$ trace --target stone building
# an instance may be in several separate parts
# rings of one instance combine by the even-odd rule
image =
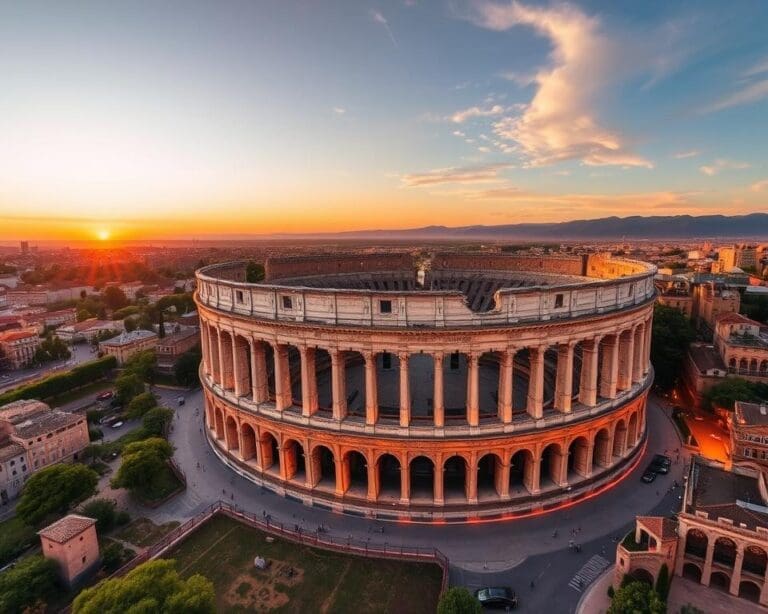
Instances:
[[[17,497],[21,491],[26,480],[32,472],[29,470],[26,451],[24,447],[17,443],[6,439],[4,443],[0,443],[0,505],[4,506]]]
[[[729,373],[748,379],[760,381],[768,381],[768,327],[737,313],[725,313],[715,317],[714,347],[726,365]]]
[[[619,588],[625,575],[629,575],[636,579],[655,585],[662,566],[666,564],[670,579],[674,571],[678,544],[677,523],[669,518],[637,516],[634,533],[629,533],[617,547],[617,553],[613,584],[614,588]]]
[[[174,369],[176,362],[181,355],[190,350],[199,343],[199,331],[194,329],[184,329],[169,335],[164,338],[158,340],[156,351],[157,359],[157,368],[159,372],[172,373]]]
[[[101,333],[115,333],[123,330],[123,322],[120,320],[100,320],[96,318],[90,318],[83,321],[64,325],[57,328],[56,333],[61,339],[69,343],[86,342],[93,342]]]
[[[731,458],[734,463],[743,462],[755,463],[768,472],[768,405],[736,401],[733,414],[729,415],[729,424],[731,451]]]
[[[141,329],[128,332],[124,332],[117,336],[99,343],[99,350],[105,355],[115,356],[119,365],[122,365],[133,356],[143,351],[156,349],[158,344],[158,336],[155,332]]]
[[[738,313],[740,308],[740,295],[738,291],[722,283],[710,282],[706,283],[693,285],[693,318],[698,328],[702,328],[710,332],[714,330],[717,317],[721,314],[728,313]]]
[[[29,365],[34,357],[36,351],[41,343],[41,339],[36,328],[27,328],[20,330],[9,330],[4,332],[0,332],[0,367],[4,367],[8,369],[20,369]]]
[[[269,259],[263,284],[245,283],[245,263],[216,264],[198,271],[196,299],[201,322],[206,431],[215,453],[259,484],[302,501],[369,515],[426,519],[463,519],[535,509],[594,491],[629,468],[645,437],[645,399],[653,377],[649,360],[655,267],[640,262],[595,256],[512,256],[492,254],[435,254],[427,266],[406,254],[340,255]]]
[[[45,558],[55,560],[59,565],[59,571],[62,578],[69,586],[75,585],[91,571],[97,567],[100,561],[98,540],[96,530],[96,520],[91,518],[75,514],[69,514],[38,532],[41,542],[42,552]]]

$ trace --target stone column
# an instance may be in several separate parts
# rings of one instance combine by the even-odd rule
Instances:
[[[478,478],[478,470],[476,454],[472,454],[469,462],[464,458],[465,468],[465,478],[467,502],[470,504],[477,504],[478,500],[477,484]]]
[[[305,346],[300,346],[299,350],[301,362],[302,413],[302,416],[309,417],[316,413],[318,409],[318,398],[316,374],[316,349]]]
[[[378,498],[380,488],[379,479],[379,474],[376,468],[376,462],[369,462],[367,465],[367,481],[368,485],[367,496],[367,501],[371,502],[375,502]],[[372,458],[372,453],[370,450],[366,458]]]
[[[445,423],[444,392],[444,383],[443,372],[444,354],[440,352],[433,353],[434,377],[433,402],[433,407],[434,427],[439,428],[444,427]]]
[[[338,420],[346,419],[347,413],[346,386],[346,369],[344,353],[336,348],[329,351],[331,357],[332,367],[332,371],[331,375],[332,381],[332,399],[333,419]]]
[[[511,466],[509,462],[503,460],[500,465],[497,466],[498,475],[497,484],[497,491],[502,501],[503,500],[509,500],[510,496],[509,487]]]
[[[224,389],[226,389],[226,374],[223,344],[222,339],[222,330],[217,330],[218,353],[219,375],[218,382],[220,386]]]
[[[632,385],[633,360],[634,354],[634,333],[631,331],[625,331],[619,337],[619,372],[617,385],[619,390],[628,390]]]
[[[405,352],[398,353],[399,363],[399,376],[400,398],[400,427],[407,427],[410,425],[411,415],[411,403],[409,381],[409,354]]]
[[[211,357],[211,373],[214,383],[221,385],[221,368],[219,354],[220,356],[219,347],[219,337],[218,332],[214,327],[209,326],[210,345]]]
[[[410,469],[407,455],[404,455],[400,460],[401,467],[400,472],[401,490],[400,499],[400,503],[406,505],[410,504]]]
[[[557,371],[556,378],[555,401],[555,408],[564,413],[570,413],[572,401],[573,377],[574,342],[569,342],[558,345]]]
[[[601,397],[612,399],[616,398],[617,394],[618,366],[618,358],[619,344],[617,335],[611,335],[602,341],[603,347],[603,351],[601,371],[600,394]]]
[[[714,548],[716,537],[711,535],[708,535],[707,551],[706,552],[704,565],[701,578],[701,585],[709,586],[711,577],[713,557]]]
[[[468,372],[467,393],[467,419],[470,426],[479,426],[479,354],[475,352],[470,352],[467,357]]]
[[[733,595],[738,596],[741,579],[742,567],[744,555],[744,547],[738,544],[737,545],[736,556],[731,577],[730,588],[729,592]]]
[[[252,393],[254,403],[262,403],[268,401],[269,396],[268,385],[268,379],[265,348],[263,342],[258,340],[250,339],[251,351],[252,384],[253,388]]]
[[[210,345],[208,325],[204,323],[201,323],[200,334],[202,354],[203,356],[203,373],[210,376],[211,372],[211,368]]]
[[[501,353],[501,360],[499,374],[498,399],[498,418],[502,423],[507,424],[512,423],[513,407],[513,370],[515,351],[514,349],[508,349]]]
[[[348,460],[337,458],[339,454],[335,449],[334,452],[335,482],[335,496],[342,497],[346,491],[347,484],[345,482],[345,469],[348,464]]]
[[[536,494],[540,493],[541,463],[541,456],[542,452],[539,448],[534,455],[532,464],[527,462],[524,471],[524,484],[531,494]],[[529,468],[529,464],[532,466]]]
[[[443,459],[440,457],[434,466],[433,498],[434,505],[439,506],[444,505],[444,472]]]
[[[652,342],[652,318],[649,318],[646,322],[646,339],[644,347],[645,352],[643,370],[646,375],[649,371],[651,366],[650,361]]]
[[[527,404],[526,412],[535,419],[541,419],[543,415],[544,370],[544,359],[546,350],[546,346],[529,347],[530,361],[529,384]]]
[[[559,466],[558,471],[557,482],[558,486],[568,486],[568,468],[569,450],[566,448],[561,448],[558,458]]]
[[[377,376],[376,353],[372,352],[364,352],[365,368],[366,409],[366,424],[370,426],[377,424],[379,409],[378,403],[377,380]]]
[[[635,338],[632,367],[632,379],[633,383],[640,383],[643,378],[644,347],[643,346],[645,334],[638,328],[634,336]]]
[[[282,411],[290,406],[292,401],[292,394],[290,386],[290,378],[288,356],[288,347],[282,344],[273,344],[274,359],[275,397],[276,410]]]
[[[246,392],[243,385],[244,366],[241,362],[236,339],[236,337],[233,333],[231,337],[232,341],[232,356],[234,387],[235,396],[239,397],[244,395]]]
[[[599,338],[582,341],[582,360],[581,375],[579,391],[579,401],[583,404],[591,407],[597,404],[599,344]]]

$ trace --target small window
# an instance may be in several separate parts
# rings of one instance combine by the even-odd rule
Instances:
[[[243,291],[239,290],[237,290],[236,293],[236,301],[239,303],[243,303],[244,301]]]
[[[10,462],[10,466],[14,466],[15,464],[15,460],[11,460]]]
[[[79,541],[83,542],[82,541],[84,540],[84,536],[80,536]]]
[[[381,300],[379,303],[380,313],[384,314],[386,313],[387,314],[392,313],[392,301],[390,300]]]
[[[86,560],[87,557],[85,556],[83,556],[82,559],[81,558],[83,564],[85,564]]]
[[[292,297],[288,296],[282,296],[282,305],[283,309],[289,310],[292,309]]]
[[[555,297],[555,303],[554,307],[557,308],[562,308],[564,303],[564,295],[562,294],[556,294]]]

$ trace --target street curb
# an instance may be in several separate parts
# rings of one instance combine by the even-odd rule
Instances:
[[[602,581],[607,574],[614,574],[615,563],[611,565],[591,583],[587,591],[582,594],[577,603],[575,610],[575,614],[582,614],[583,608],[583,603],[588,596],[591,595],[592,591],[596,589],[597,585]],[[593,614],[589,613],[585,612],[584,614]]]

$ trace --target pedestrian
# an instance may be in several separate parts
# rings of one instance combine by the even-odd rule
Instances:
[[[531,580],[530,584],[530,588],[533,589],[534,589],[535,585],[535,581],[533,580]]]

